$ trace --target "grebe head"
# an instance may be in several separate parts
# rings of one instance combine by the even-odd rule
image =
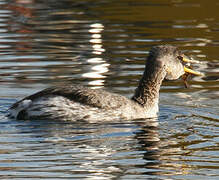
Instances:
[[[159,45],[161,46],[156,46],[151,48],[149,55],[146,67],[150,69],[151,68],[160,68],[164,69],[166,73],[165,78],[165,79],[172,80],[177,79],[181,76],[186,73],[188,73],[196,75],[202,75],[200,72],[194,71],[188,68],[188,67],[193,61],[189,59],[181,52],[174,46],[168,45]],[[195,61],[193,62],[198,62],[196,61]]]

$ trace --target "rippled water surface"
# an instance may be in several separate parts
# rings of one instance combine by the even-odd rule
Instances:
[[[202,0],[197,1],[189,0],[143,0],[139,1],[125,0],[36,0],[0,0],[0,147],[0,179],[123,179],[219,179],[219,82],[219,2],[215,0],[208,1]],[[164,82],[161,90],[160,101],[160,115],[158,119],[88,123],[55,122],[41,121],[19,121],[6,118],[7,110],[15,101],[44,88],[66,82],[86,85],[95,88],[105,88],[128,97],[132,95],[144,68],[145,59],[151,46],[160,44],[169,44],[176,45],[190,56],[203,62],[195,67],[206,75],[203,77],[191,77],[189,81],[190,89],[185,89],[181,80]]]

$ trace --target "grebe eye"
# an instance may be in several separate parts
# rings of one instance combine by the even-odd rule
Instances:
[[[177,56],[177,58],[181,61],[183,61],[183,56]]]

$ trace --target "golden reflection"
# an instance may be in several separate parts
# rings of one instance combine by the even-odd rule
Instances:
[[[98,23],[93,23],[95,24],[91,24],[90,27],[91,29],[89,31],[91,34],[91,38],[89,42],[93,45],[92,46],[93,50],[92,53],[95,54],[99,55],[103,53],[105,50],[103,47],[102,42],[102,36],[101,34],[104,29],[104,26],[102,24]]]
[[[109,71],[108,67],[109,65],[106,61],[101,58],[90,58],[92,59],[88,59],[87,62],[93,66],[88,70],[90,71],[83,74],[82,73],[82,77],[84,77],[92,79],[94,79],[89,82],[89,85],[95,86],[97,86],[93,88],[99,88],[104,85],[104,80],[105,82],[104,78],[106,77],[104,74]]]
[[[109,64],[104,60],[101,58],[95,57],[97,58],[91,58],[87,60],[88,63],[92,65],[92,67],[88,70],[90,71],[85,73],[81,76],[87,78],[94,79],[88,83],[90,84],[88,85],[97,86],[93,88],[99,88],[104,85],[104,78],[107,76],[103,75],[107,72],[108,72],[108,68]],[[100,55],[106,50],[103,48],[102,41],[102,34],[101,34],[104,29],[104,27],[102,24],[98,23],[95,23],[90,25],[89,33],[91,33],[91,39],[88,41],[91,43],[92,47],[92,54],[99,55]]]

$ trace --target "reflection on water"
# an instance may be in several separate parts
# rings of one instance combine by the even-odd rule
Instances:
[[[124,0],[117,1],[113,0],[98,1],[94,0],[75,1],[65,0],[60,1],[54,0],[41,1],[29,0],[1,0],[0,5],[0,105],[0,145],[0,177],[4,179],[17,178],[26,179],[30,178],[63,179],[67,178],[86,179],[218,179],[218,133],[219,105],[218,101],[219,93],[218,79],[219,17],[218,10],[219,4],[217,0],[212,0],[211,3],[203,0],[196,2],[192,1],[174,0],[155,1],[145,0],[138,1]],[[177,45],[190,56],[203,62],[194,68],[205,73],[205,77],[192,77],[189,81],[191,89],[184,89],[181,80],[164,82],[161,90],[160,103],[160,115],[158,119],[147,119],[124,122],[104,122],[95,124],[60,122],[30,121],[17,121],[6,118],[7,108],[18,99],[49,86],[65,82],[88,85],[92,88],[99,88],[108,87],[110,90],[130,97],[134,90],[143,71],[146,57],[151,46],[158,44],[170,44]]]

